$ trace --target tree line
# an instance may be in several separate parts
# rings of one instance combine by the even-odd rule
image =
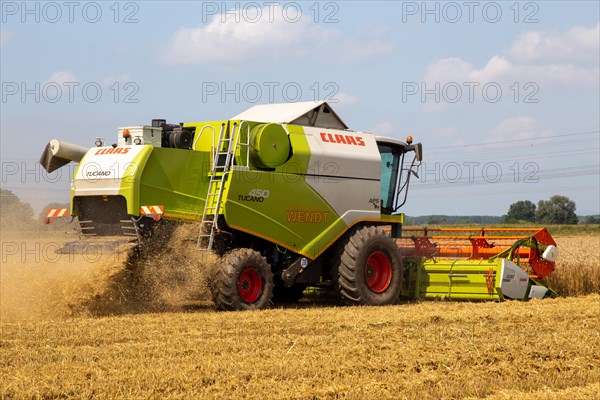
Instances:
[[[61,218],[56,218],[53,224],[47,225],[43,223],[47,210],[57,208],[69,208],[69,203],[50,203],[45,206],[40,213],[36,216],[34,211],[30,204],[24,202],[15,194],[11,191],[6,189],[0,189],[0,229],[5,230],[25,230],[34,228],[37,229],[64,229],[66,224]]]
[[[576,208],[576,203],[567,197],[560,195],[555,195],[546,200],[540,200],[537,205],[528,200],[518,201],[510,205],[507,214],[500,216],[464,216],[430,215],[412,217],[406,216],[405,221],[406,225],[480,225],[534,223],[546,225],[585,224],[600,224],[600,215],[577,216],[575,212]]]
[[[518,201],[510,205],[507,213],[503,218],[505,223],[534,222],[544,224],[578,224],[580,221],[575,212],[577,204],[566,196],[554,195],[548,200],[540,200],[537,205],[528,200]],[[600,218],[597,216],[587,216],[581,222],[595,224],[600,223]]]

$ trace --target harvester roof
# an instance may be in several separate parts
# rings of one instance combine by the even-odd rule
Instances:
[[[242,120],[271,123],[282,123],[331,129],[348,129],[348,127],[326,101],[310,102],[285,103],[258,105],[252,107],[233,117],[234,120]]]

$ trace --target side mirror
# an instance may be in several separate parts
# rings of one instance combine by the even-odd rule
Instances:
[[[414,145],[415,156],[417,161],[421,162],[422,160],[423,153],[422,152],[422,144],[420,143],[416,143],[418,144]]]

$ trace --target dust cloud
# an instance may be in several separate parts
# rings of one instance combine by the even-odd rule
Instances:
[[[56,250],[69,241],[78,240],[77,236],[43,230],[29,230],[25,232],[14,232],[2,229],[2,258],[0,268],[0,318],[1,322],[35,321],[84,316],[96,316],[168,310],[177,310],[207,302],[210,298],[207,283],[208,277],[217,260],[216,256],[198,251],[195,246],[198,229],[198,224],[174,224],[164,221],[151,238],[141,246],[125,245],[114,251],[89,251],[84,254],[57,254]]]

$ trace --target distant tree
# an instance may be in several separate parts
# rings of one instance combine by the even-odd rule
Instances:
[[[468,216],[467,222],[470,224],[482,224],[483,222],[483,217],[481,216],[470,216],[469,218]]]
[[[15,195],[12,191],[5,189],[0,188],[0,206],[3,208],[7,206],[14,205],[20,203],[20,200],[17,195]]]
[[[433,215],[435,216],[429,216],[428,219],[428,224],[431,225],[437,225],[446,224],[448,223],[448,219],[444,216],[437,216]]]
[[[540,199],[536,212],[536,220],[541,223],[550,224],[578,224],[578,218],[575,213],[576,203],[565,196],[556,195],[545,201]]]
[[[3,229],[14,230],[18,230],[23,228],[31,223],[34,213],[32,207],[27,203],[23,203],[16,194],[9,190],[5,189],[0,189],[0,224]]]
[[[600,224],[600,215],[590,215],[588,216],[582,217],[579,219],[579,223],[584,224]]]
[[[426,225],[430,224],[441,225],[441,224],[448,225],[483,224],[485,225],[501,223],[504,220],[499,216],[487,216],[483,215],[467,216],[454,216],[432,215],[427,215],[423,216],[417,216],[415,217],[405,216],[405,225]]]
[[[521,221],[525,221],[534,222],[536,218],[536,205],[528,200],[523,201],[518,201],[510,205],[506,217],[506,222]]]

